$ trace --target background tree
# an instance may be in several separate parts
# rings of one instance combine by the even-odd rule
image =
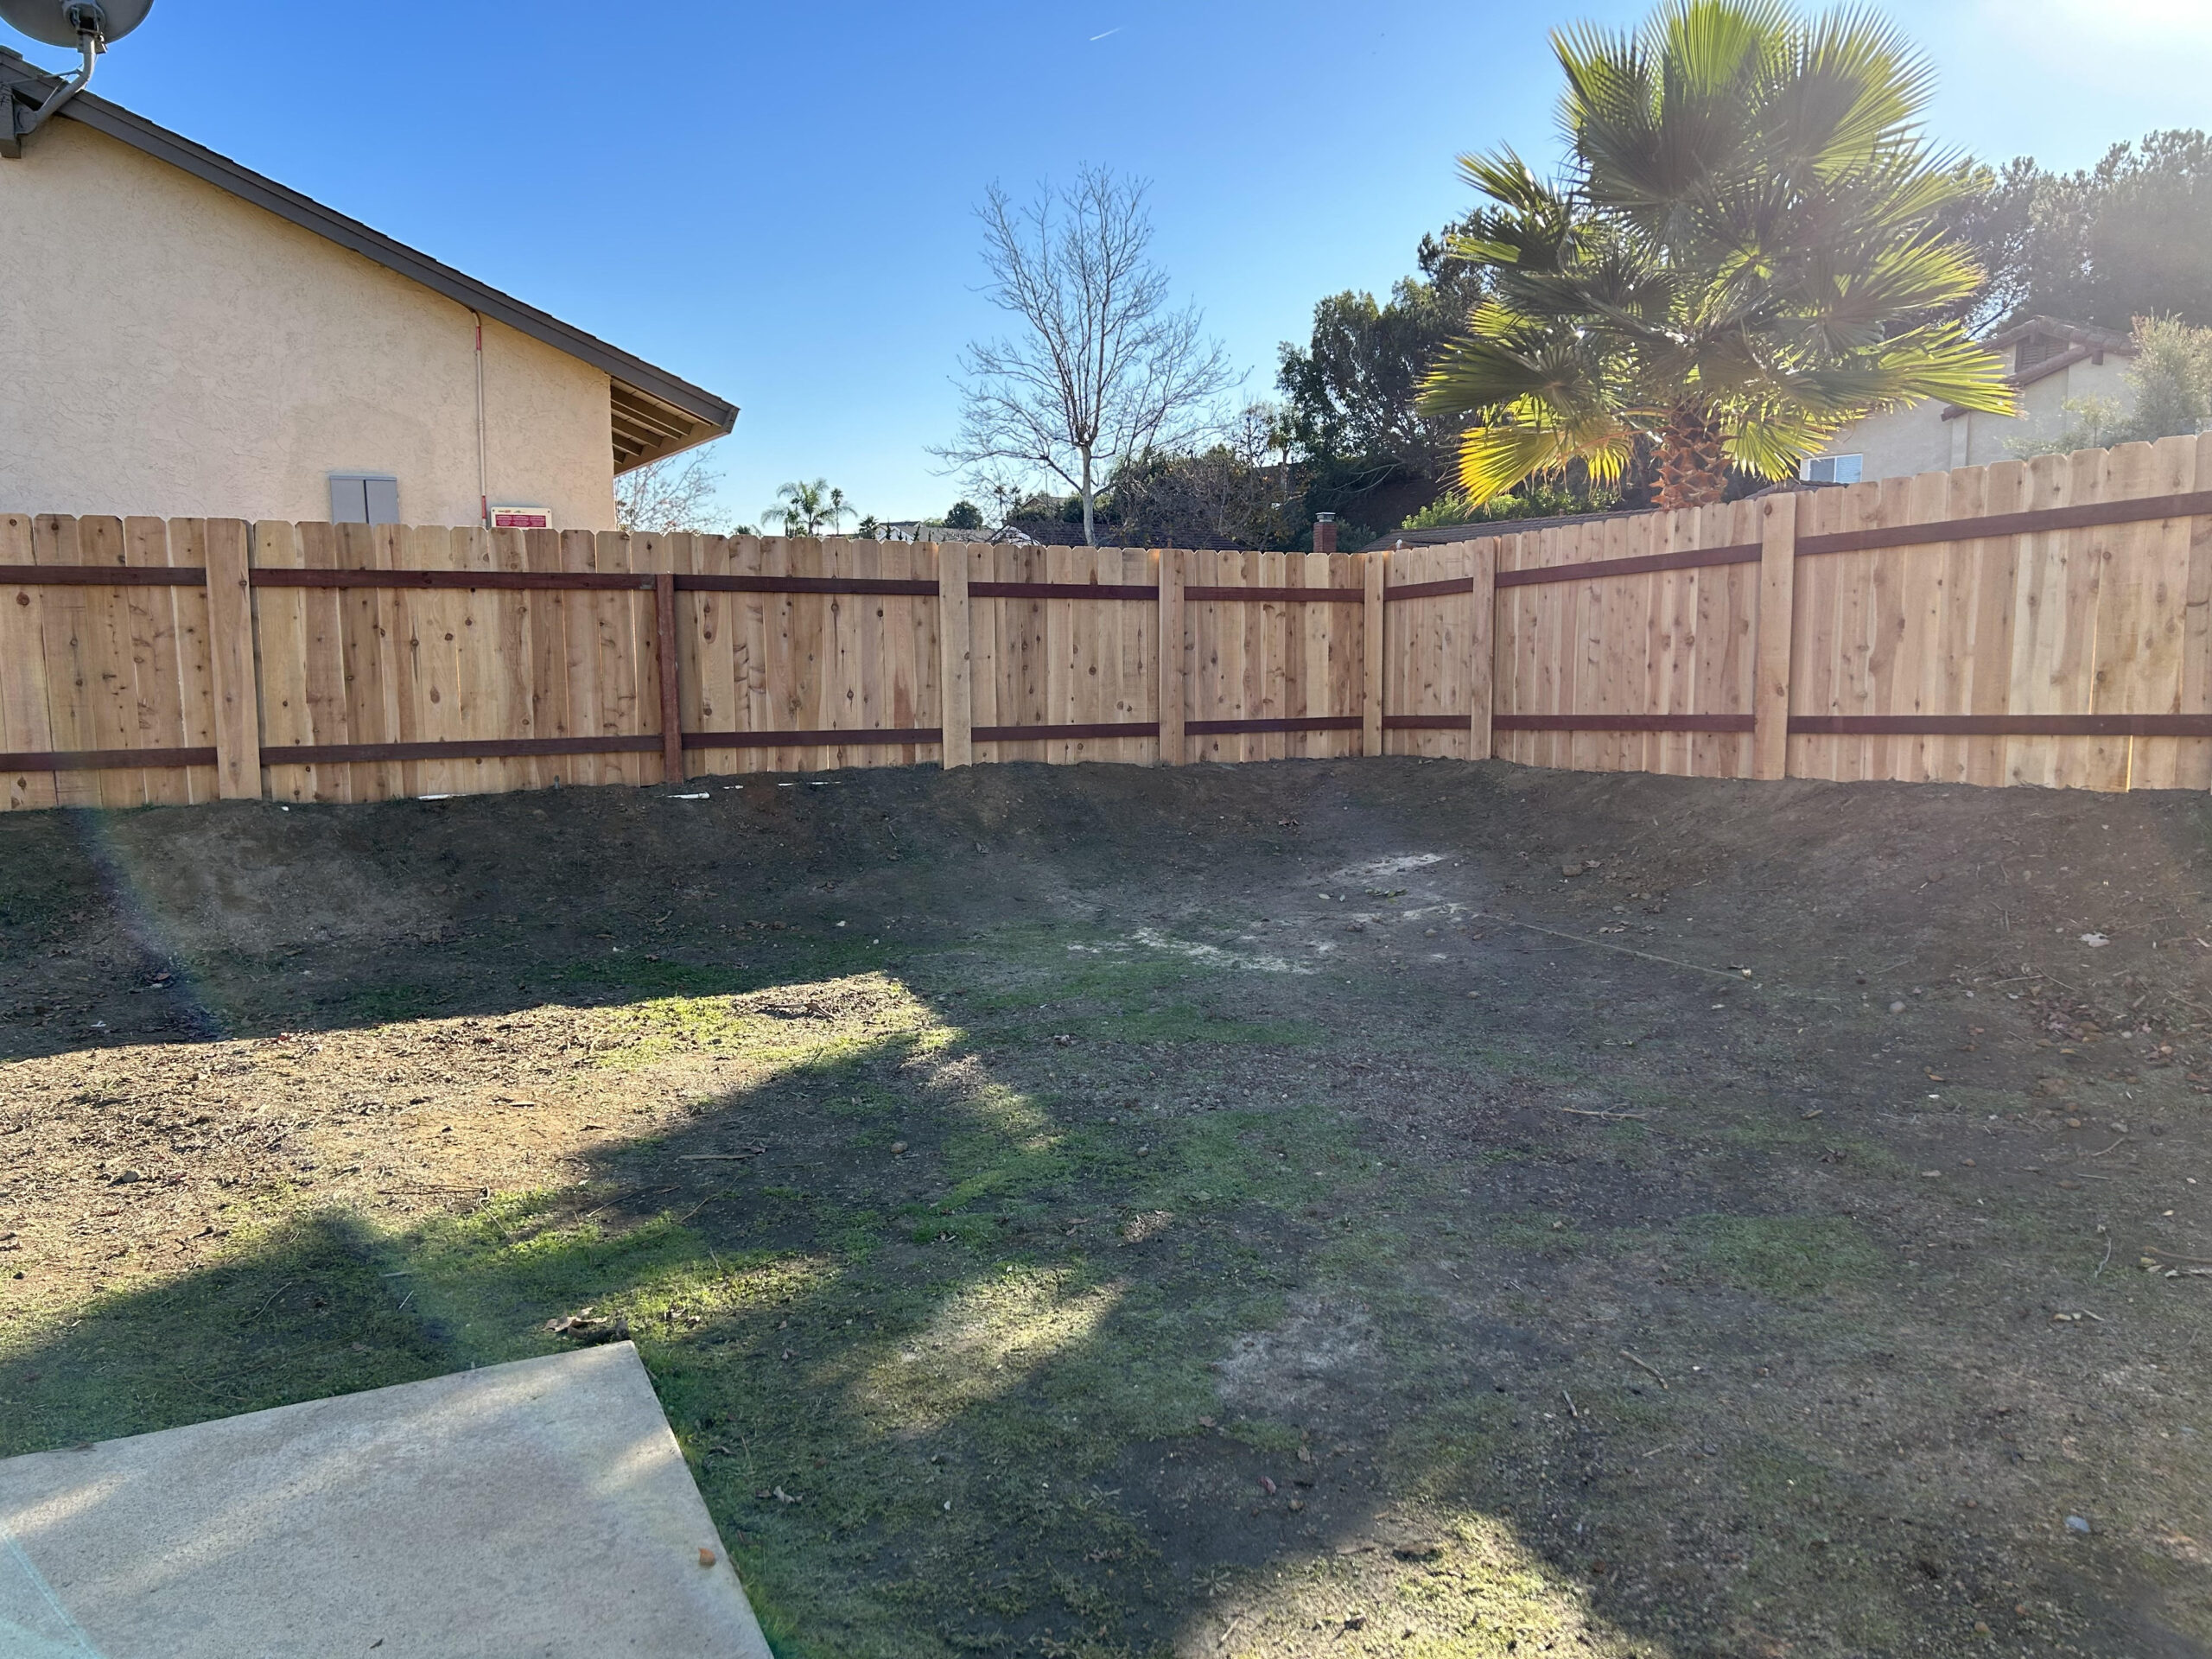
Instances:
[[[1486,291],[1484,271],[1451,256],[1448,239],[1465,225],[1423,238],[1417,254],[1419,274],[1398,280],[1386,302],[1348,289],[1318,302],[1309,343],[1304,348],[1287,343],[1281,347],[1278,384],[1286,397],[1285,424],[1291,440],[1315,461],[1360,460],[1378,469],[1400,470],[1440,481],[1448,474],[1457,445],[1457,423],[1422,414],[1415,405],[1419,388],[1438,355]]]
[[[972,502],[963,499],[956,502],[948,511],[943,522],[946,528],[967,531],[979,530],[984,528],[984,519],[981,510]]]
[[[1197,308],[1173,308],[1166,275],[1150,259],[1152,229],[1141,183],[1087,167],[1067,190],[1043,188],[1030,206],[1020,208],[995,184],[982,207],[988,297],[1018,325],[1008,338],[971,344],[964,353],[961,430],[955,442],[935,453],[958,467],[1011,467],[1060,480],[1080,499],[1086,543],[1096,545],[1095,504],[1101,484],[1128,461],[1185,442],[1205,427],[1211,401],[1236,381],[1222,346],[1203,337]]]
[[[719,481],[709,468],[705,450],[696,449],[648,462],[617,477],[614,482],[617,528],[632,532],[653,534],[704,533],[711,518]]]
[[[1554,49],[1568,83],[1560,118],[1573,145],[1566,177],[1546,184],[1511,152],[1461,159],[1466,177],[1490,199],[1454,251],[1489,273],[1491,289],[1426,382],[1421,406],[1430,415],[1472,418],[1460,451],[1461,487],[1476,502],[1579,461],[1600,486],[1619,479],[1642,442],[1653,447],[1662,507],[1725,499],[1732,465],[1767,478],[1784,475],[1838,428],[1871,410],[1935,396],[1971,409],[2010,411],[2001,364],[1971,341],[1953,315],[1982,283],[1969,252],[1942,232],[1937,212],[1966,189],[1955,160],[1929,153],[1917,129],[1933,85],[1927,63],[1894,33],[1857,13],[1799,21],[1777,0],[1675,0],[1633,36],[1585,26],[1554,34]]]
[[[1288,488],[1287,435],[1278,410],[1266,404],[1252,404],[1239,414],[1213,443],[1183,452],[1158,451],[1117,471],[1110,497],[1110,513],[1116,524],[1116,539],[1123,545],[1236,549],[1286,548],[1294,544],[1301,525],[1294,521],[1302,505]]]
[[[2212,326],[2212,141],[2200,130],[2152,131],[2139,143],[2114,143],[2094,168],[2054,174],[2020,156],[1997,173],[1983,168],[1975,191],[1949,210],[1954,229],[1974,251],[1988,274],[1985,302],[1974,321],[1994,322],[2039,315],[2122,331],[2139,317],[2167,317],[2197,327]]]
[[[789,537],[810,537],[821,535],[825,526],[835,531],[837,515],[851,512],[844,505],[842,491],[833,490],[825,479],[818,478],[812,481],[795,480],[779,486],[776,502],[764,511],[764,518],[770,523],[781,523],[783,535]]]

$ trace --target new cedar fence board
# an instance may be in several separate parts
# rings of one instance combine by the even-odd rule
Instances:
[[[1499,530],[1470,541],[1367,556],[1032,547],[0,514],[0,778],[6,809],[188,804],[222,797],[339,802],[767,770],[1001,762],[1178,764],[1389,753],[1717,777],[1791,776],[2093,788],[2212,788],[2212,438],[2186,437],[1669,512]]]

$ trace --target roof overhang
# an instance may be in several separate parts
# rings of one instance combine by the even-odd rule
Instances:
[[[1986,349],[1999,350],[2029,338],[2050,338],[2066,342],[2066,349],[2023,372],[2005,377],[2005,384],[2018,391],[2086,361],[2101,365],[2107,354],[2133,359],[2139,350],[2131,336],[2049,318],[2036,317],[2007,328],[1979,342]],[[1974,412],[1954,404],[1945,404],[1940,417],[1944,421],[1957,419]]]
[[[95,95],[82,92],[60,108],[56,117],[79,122],[385,267],[465,307],[606,372],[613,384],[611,403],[614,466],[618,473],[728,434],[740,411],[738,406],[159,125]],[[0,86],[16,86],[29,101],[36,102],[62,79],[0,47]]]

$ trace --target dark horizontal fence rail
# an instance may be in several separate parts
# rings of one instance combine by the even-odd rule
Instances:
[[[2212,714],[2186,715],[2094,714],[2087,715],[2022,714],[2013,715],[1837,716],[1790,715],[1787,728],[1792,734],[1828,735],[2092,736],[2165,737],[2212,737]]]
[[[1124,584],[1058,582],[970,582],[968,590],[971,598],[1075,600],[1156,601],[1160,593],[1155,584]]]
[[[1510,570],[1499,569],[1494,582],[1498,588],[1541,585],[1675,570],[1758,563],[1763,552],[1758,543],[1738,543],[1708,549],[1679,550],[1661,554]]]
[[[1802,557],[1900,547],[1961,542],[2212,515],[2212,492],[2194,493],[2026,511],[2023,512],[1799,536],[1796,540],[1796,556]],[[1635,557],[1497,571],[1494,582],[1502,588],[1758,562],[1763,550],[1755,543]]]
[[[1941,543],[1971,541],[2117,524],[2158,521],[2212,514],[2212,491],[2040,509],[1973,518],[1942,520],[1798,537],[1796,549],[1801,556]]]
[[[1446,579],[1426,582],[1385,586],[1382,596],[1385,602],[1396,602],[1429,598],[1471,594],[1474,590],[1474,579],[1471,576]]]
[[[609,736],[483,740],[448,740],[382,743],[264,747],[259,753],[263,766],[321,766],[359,763],[563,757],[600,753],[659,752],[663,741],[658,734]]]
[[[1205,585],[1189,585],[1183,590],[1186,601],[1211,602],[1294,603],[1311,602],[1364,603],[1364,588],[1313,587],[1256,587]]]
[[[808,594],[858,594],[938,597],[940,586],[935,579],[804,577],[677,572],[673,576],[676,591],[728,592]]]
[[[216,765],[217,751],[212,747],[55,752],[0,753],[0,772],[70,772],[177,768]]]
[[[1238,720],[1186,720],[1185,731],[1191,735],[1233,735],[1361,730],[1364,722],[1362,715],[1319,716]]]
[[[779,731],[684,731],[681,735],[682,747],[689,751],[697,749],[862,747],[904,747],[940,744],[943,740],[942,728],[834,728]],[[660,738],[648,740],[652,747],[660,747]]]
[[[583,591],[652,591],[656,580],[653,573],[254,567],[248,575],[251,587],[268,588],[343,589],[371,588],[517,591],[567,590]]]
[[[1755,728],[1754,717],[1747,714],[1496,714],[1492,718],[1493,729],[1510,731],[1554,732],[1605,731],[1669,733],[1751,733]]]
[[[206,586],[206,569],[195,567],[112,565],[0,565],[0,586]]]
[[[1137,739],[1158,738],[1160,728],[1158,721],[1086,723],[1083,724],[978,726],[972,728],[971,738],[976,742],[1014,742],[1023,741]]]

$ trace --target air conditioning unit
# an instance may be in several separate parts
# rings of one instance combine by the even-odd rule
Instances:
[[[495,505],[490,509],[492,527],[497,529],[536,529],[549,530],[554,527],[552,511],[548,507],[531,505]]]

